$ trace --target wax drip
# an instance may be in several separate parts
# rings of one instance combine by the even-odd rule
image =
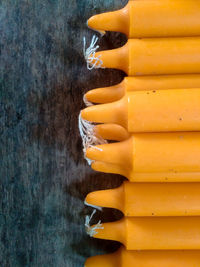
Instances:
[[[97,234],[99,233],[95,230],[105,229],[104,228],[101,223],[101,219],[95,226],[92,226],[91,228],[90,223],[93,217],[96,212],[96,210],[94,210],[90,216],[87,215],[85,219],[85,225],[87,234],[91,237],[92,237]]]
[[[87,100],[86,96],[84,94],[83,100],[85,104],[87,107],[92,106],[93,106],[93,103]]]
[[[86,159],[89,165],[91,165],[93,161],[86,157],[86,150],[91,147],[100,151],[102,151],[103,150],[97,147],[95,146],[97,145],[106,144],[107,142],[106,140],[100,137],[96,137],[94,132],[94,128],[95,126],[90,122],[86,120],[85,120],[81,117],[81,113],[80,112],[79,119],[79,129],[83,144],[83,151]]]
[[[87,63],[87,66],[88,70],[96,69],[101,68],[102,68],[103,62],[101,59],[101,55],[100,54],[97,58],[96,53],[96,52],[99,48],[99,45],[96,45],[97,41],[98,41],[98,37],[96,37],[95,34],[92,38],[92,40],[90,45],[87,49],[86,46],[86,39],[84,36],[83,41],[83,52],[85,59]]]
[[[102,211],[102,207],[90,204],[85,201],[84,200],[84,204],[89,207],[91,207],[97,210]]]

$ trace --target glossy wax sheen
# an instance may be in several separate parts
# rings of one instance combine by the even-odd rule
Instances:
[[[118,209],[122,211],[126,217],[141,216],[198,216],[200,213],[200,183],[196,183],[138,183],[124,182],[119,188],[108,190],[103,190],[90,193],[86,198],[86,202],[92,205],[111,208]]]
[[[156,217],[155,218],[149,217],[144,218],[142,217],[135,217],[133,218],[123,218],[122,220],[110,223],[106,223],[102,224],[102,229],[99,229],[97,234],[94,235],[95,238],[105,239],[118,241],[122,243],[128,250],[193,250],[200,249],[200,217]]]
[[[187,251],[134,251],[128,251],[123,247],[116,252],[111,254],[99,256],[92,257],[87,260],[84,267],[199,267],[200,263],[200,255],[199,251],[195,250]]]
[[[103,88],[99,88],[88,91],[85,96],[88,101],[95,103],[107,103],[116,101],[121,99],[127,92],[132,91],[152,90],[171,89],[200,88],[200,74],[186,74],[184,75],[168,75],[148,76],[126,77],[124,79],[121,83],[113,86]]]
[[[163,1],[151,0],[131,1],[123,8],[119,10],[100,14],[92,17],[88,20],[88,26],[93,29],[97,30],[101,32],[108,31],[118,31],[126,34],[130,38],[155,37],[165,37],[188,36],[198,36],[200,31],[200,17],[199,19],[200,8],[198,0],[167,0]]]

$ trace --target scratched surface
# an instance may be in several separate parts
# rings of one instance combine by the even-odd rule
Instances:
[[[78,116],[80,109],[84,107],[82,100],[83,93],[92,88],[114,84],[121,81],[124,73],[114,70],[97,70],[89,72],[84,61],[82,50],[83,45],[82,40],[84,35],[90,41],[94,33],[86,27],[86,21],[93,14],[109,10],[113,10],[123,7],[127,1],[122,0],[0,0],[0,193],[0,266],[5,267],[37,266],[82,267],[86,258],[93,255],[114,251],[120,245],[107,241],[95,240],[88,237],[85,232],[84,225],[85,216],[91,213],[93,209],[84,207],[83,200],[88,192],[100,189],[116,187],[121,183],[122,177],[97,173],[93,172],[87,165],[82,154],[82,146],[77,127]],[[120,46],[126,42],[125,37],[117,33],[108,33],[98,42],[103,50]],[[104,210],[103,213],[98,212],[94,218],[94,223],[100,219],[104,221],[115,220],[122,215],[112,210]]]

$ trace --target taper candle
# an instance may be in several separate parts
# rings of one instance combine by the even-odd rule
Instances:
[[[200,215],[200,183],[139,183],[123,182],[123,184],[118,188],[107,190],[103,190],[89,193],[86,198],[86,203],[91,205],[104,207],[117,209],[123,212],[126,217],[149,216],[196,216]]]
[[[200,28],[200,8],[198,0],[183,0],[165,1],[146,0],[142,1],[129,1],[127,5],[120,10],[105,13],[93,16],[88,21],[88,26],[93,29],[101,32],[110,31],[118,31],[124,33],[130,38],[153,37],[195,36],[199,36]]]
[[[200,181],[200,132],[182,132],[178,133],[152,133],[134,134],[127,140],[120,142],[100,145],[86,149],[86,157],[93,161],[92,168],[95,170],[107,173],[113,173],[120,174],[126,177],[131,181],[138,182],[189,182]]]

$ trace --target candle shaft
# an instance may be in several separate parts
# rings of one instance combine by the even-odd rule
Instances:
[[[111,103],[91,106],[82,111],[82,117],[86,120],[98,123],[113,123],[118,124],[126,128],[130,133],[145,132],[159,132],[182,131],[200,131],[200,89],[171,89],[167,90],[137,91],[127,92],[125,96],[121,100]]]
[[[200,28],[200,16],[199,18],[200,8],[198,0],[189,0],[159,1],[151,0],[145,1],[131,1],[123,8],[113,12],[109,12],[93,16],[88,21],[88,26],[93,29],[103,32],[108,31],[118,31],[124,33],[130,38],[155,37],[165,37],[188,36],[199,36]]]
[[[122,47],[116,49],[97,52],[95,57],[100,57],[103,63],[102,67],[109,68],[119,69],[124,71],[130,76],[154,75],[171,74],[185,74],[200,73],[200,54],[199,50],[200,44],[200,37],[186,37],[182,38],[157,38],[135,39],[129,39],[127,43]],[[91,63],[95,64],[95,60]]]
[[[199,267],[200,261],[200,254],[198,250],[184,251],[127,251],[123,246],[116,252],[111,254],[92,257],[88,259],[85,264],[85,267],[142,267]]]
[[[200,183],[136,183],[124,182],[119,188],[108,190],[103,190],[95,192],[88,194],[86,198],[86,202],[92,205],[118,209],[123,212],[126,217],[143,216],[198,216],[200,213]]]
[[[116,101],[120,99],[125,96],[126,92],[133,91],[140,91],[145,90],[149,91],[165,89],[171,89],[200,88],[200,74],[186,74],[184,75],[171,75],[145,76],[129,77],[125,77],[123,81],[119,84],[113,86],[102,88],[95,89],[88,91],[85,95],[86,99],[91,102],[96,103],[107,103]]]
[[[200,217],[154,217],[145,217],[147,218],[139,217],[133,218],[124,218],[119,221],[114,222],[110,223],[106,223],[102,224],[102,229],[99,229],[98,232],[93,236],[96,238],[119,241],[124,244],[127,250],[191,250],[200,249]]]
[[[200,181],[200,132],[183,132],[179,133],[162,133],[140,134],[133,134],[128,140],[116,143],[106,144],[97,146],[98,150],[94,147],[88,148],[86,152],[87,158],[93,160],[92,167],[95,170],[110,173],[115,173],[123,175],[131,181],[140,182],[189,182]]]

